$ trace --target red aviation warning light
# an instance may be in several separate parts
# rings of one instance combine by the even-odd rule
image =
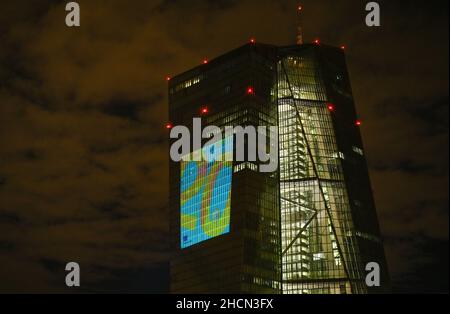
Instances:
[[[346,45],[341,45],[340,48],[341,50],[345,50],[346,49]]]
[[[205,58],[202,63],[205,64],[209,63],[208,62],[207,58],[206,60]]]
[[[167,122],[169,123],[166,123],[165,128],[167,129],[171,129],[173,126],[171,122]]]
[[[328,103],[327,106],[328,110],[330,111],[334,111],[334,109],[335,109],[333,104],[332,103]]]
[[[171,77],[170,76],[166,76],[166,81],[170,81],[171,79]]]
[[[255,38],[250,38],[249,42],[252,44],[255,44],[256,42]]]
[[[254,91],[253,87],[249,86],[246,91],[248,95],[254,95]]]
[[[355,123],[356,126],[361,126],[362,124],[361,120],[356,120]]]
[[[209,111],[207,106],[205,106],[201,108],[201,114],[205,114],[204,115],[208,113]]]
[[[319,45],[320,43],[320,38],[319,40],[318,38],[314,40],[314,44]]]

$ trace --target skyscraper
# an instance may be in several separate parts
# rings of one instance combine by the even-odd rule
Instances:
[[[281,47],[252,42],[172,78],[169,82],[169,128],[176,125],[185,125],[195,134],[194,118],[201,118],[202,126],[278,126],[278,147],[270,147],[278,152],[278,170],[271,172],[260,172],[261,161],[170,161],[170,220],[173,257],[171,261],[171,291],[175,293],[189,292],[196,293],[354,293],[385,292],[388,286],[387,268],[359,129],[361,123],[357,118],[343,50],[318,43]],[[375,262],[381,266],[382,287],[367,287],[365,283],[365,264]],[[223,154],[234,154],[235,142],[232,138],[225,138],[219,143]],[[189,153],[193,155],[200,152],[192,148]]]

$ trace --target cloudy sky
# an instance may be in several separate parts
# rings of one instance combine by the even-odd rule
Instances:
[[[167,118],[167,75],[176,74],[243,44],[252,36],[260,42],[282,45],[295,44],[297,1],[285,0],[189,0],[118,1],[81,0],[81,28],[65,27],[65,1],[31,0],[8,1],[1,2],[0,24],[0,292],[66,292],[64,265],[70,261],[77,261],[82,269],[82,292],[126,292],[131,291],[166,292],[168,287],[168,232],[167,213],[168,185],[167,134],[164,129]],[[361,128],[391,275],[395,292],[448,292],[448,1],[381,1],[381,28],[368,28],[364,22],[366,1],[303,0],[305,42],[320,38],[321,42],[334,45],[346,44],[348,65],[358,112],[363,122]]]

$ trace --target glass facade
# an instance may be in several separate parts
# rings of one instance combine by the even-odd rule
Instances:
[[[379,239],[375,234],[379,234],[373,201],[368,195],[370,191],[366,165],[354,157],[355,153],[362,157],[362,149],[356,147],[360,145],[359,132],[355,128],[354,123],[356,116],[342,52],[332,48],[323,48],[316,45],[292,50],[282,53],[277,63],[277,85],[273,87],[272,94],[277,94],[279,136],[280,174],[280,195],[282,254],[282,291],[286,294],[314,294],[321,293],[332,294],[365,293],[369,292],[365,282],[365,264],[372,259],[381,263],[386,271],[383,249]],[[349,195],[365,198],[365,210],[368,216],[363,217],[354,206],[358,201]],[[363,229],[370,230],[372,243],[362,243],[358,237]],[[367,247],[372,247],[378,254],[369,253]],[[354,144],[350,153],[348,148],[349,144]]]
[[[386,292],[388,284],[387,269],[360,134],[355,124],[356,115],[344,55],[340,49],[323,45],[305,45],[286,47],[278,47],[261,44],[248,44],[170,80],[169,86],[170,110],[170,121],[174,124],[188,125],[201,106],[208,103],[209,113],[204,118],[205,125],[226,126],[278,126],[278,171],[271,173],[259,172],[259,161],[235,161],[223,165],[225,169],[217,183],[221,194],[207,191],[204,186],[213,182],[209,175],[211,171],[206,164],[171,163],[170,172],[171,192],[170,197],[172,241],[174,256],[171,262],[171,292],[210,293],[265,293],[306,294],[329,293],[336,294]],[[373,261],[378,262],[383,270],[382,289],[367,288],[365,284],[365,264]],[[202,217],[209,217],[208,224],[216,219],[224,219],[208,232],[202,226]],[[208,214],[207,203],[216,204]],[[251,94],[247,93],[249,86],[253,89]]]
[[[277,171],[270,173],[259,172],[260,162],[247,161],[219,162],[225,169],[215,186],[213,176],[206,162],[170,162],[170,208],[173,257],[171,261],[171,292],[179,293],[280,293],[281,280],[279,195]],[[225,126],[277,126],[276,102],[271,102],[270,90],[276,75],[271,68],[272,62],[255,49],[242,47],[233,52],[171,79],[169,83],[169,114],[172,125],[184,125],[192,128],[192,117],[202,117],[202,127],[213,125],[224,130]],[[212,215],[210,220],[204,221],[215,227],[209,230],[206,224],[202,225],[201,217]],[[208,212],[207,208],[209,200],[218,205]],[[252,96],[246,92],[250,85],[256,90]],[[228,150],[234,152],[236,139],[234,138]],[[214,222],[214,212],[223,220],[219,223]],[[208,106],[208,114],[201,114],[201,108]],[[187,83],[198,77],[203,78],[194,84]],[[208,193],[207,184],[213,191]],[[213,192],[217,187],[218,193]]]
[[[299,57],[287,57],[278,62],[278,109],[280,148],[280,187],[282,238],[283,293],[340,293],[363,292],[362,279],[361,264],[358,258],[357,248],[352,238],[353,226],[341,162],[344,156],[338,151],[330,112],[328,108],[324,85],[312,55]]]

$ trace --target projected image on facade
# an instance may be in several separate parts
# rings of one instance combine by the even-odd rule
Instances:
[[[233,141],[231,137],[207,146],[203,147],[203,152],[215,153],[216,157],[213,161],[181,161],[180,204],[180,213],[181,217],[180,234],[181,248],[185,248],[195,244],[229,232],[230,226],[230,211],[231,195],[232,173],[232,161],[225,161],[231,159],[233,152]],[[191,157],[201,152],[197,151],[191,154]]]

